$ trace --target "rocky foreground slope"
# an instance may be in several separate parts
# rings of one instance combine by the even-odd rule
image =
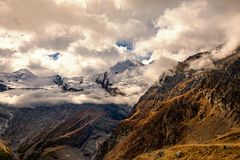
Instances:
[[[204,55],[210,54],[210,52],[199,53],[192,57],[181,63],[172,71],[172,75],[162,76],[159,81],[159,84],[150,88],[141,98],[135,106],[133,111],[129,118],[125,119],[118,127],[108,141],[106,141],[99,152],[97,159],[114,160],[130,160],[177,159],[240,159],[240,145],[239,141],[240,133],[240,55],[239,49],[230,56],[224,59],[214,61],[215,69],[207,69],[195,70],[189,69],[190,64],[195,60],[200,58]]]

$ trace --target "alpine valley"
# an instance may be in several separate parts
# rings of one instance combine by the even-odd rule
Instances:
[[[20,70],[13,73],[1,73],[1,92],[19,97],[25,94],[29,94],[29,101],[24,100],[22,103],[2,104],[0,110],[2,149],[1,153],[8,159],[25,160],[89,160],[98,159],[115,160],[178,159],[197,159],[204,158],[219,159],[223,156],[227,159],[240,159],[240,147],[238,139],[240,135],[239,120],[239,106],[240,94],[239,90],[240,64],[240,51],[238,47],[231,55],[219,60],[213,61],[214,68],[193,69],[189,66],[194,62],[211,55],[212,51],[200,52],[195,54],[168,71],[168,74],[161,74],[158,83],[148,88],[148,83],[141,78],[147,66],[138,61],[128,60],[118,63],[107,71],[103,73],[82,77],[66,78],[59,75],[48,77],[39,77],[25,69]],[[137,95],[147,90],[133,107],[128,103],[115,103],[107,100],[107,98],[126,97]],[[79,103],[68,101],[64,97],[75,97],[85,95],[91,97],[94,103],[88,101]],[[44,97],[49,94],[60,101],[56,102],[45,101]],[[139,90],[131,93],[126,93],[126,88],[138,86]],[[100,103],[100,99],[105,99],[104,103]],[[221,50],[221,46],[215,50]]]
[[[240,160],[240,0],[0,0],[0,160]]]
[[[102,143],[107,140],[120,121],[127,117],[131,110],[131,103],[137,100],[136,97],[147,89],[149,84],[141,78],[146,66],[139,61],[133,60],[128,60],[118,63],[105,72],[81,77],[68,78],[57,75],[46,77],[38,77],[25,68],[12,73],[0,72],[0,85],[2,100],[7,97],[11,97],[12,103],[6,103],[3,101],[0,107],[0,131],[1,139],[12,149],[7,149],[7,154],[12,155],[15,159],[28,160],[42,159],[87,160],[94,159]],[[14,97],[18,98],[18,103],[15,103]],[[114,103],[115,99],[120,101]],[[129,103],[129,96],[132,102]]]

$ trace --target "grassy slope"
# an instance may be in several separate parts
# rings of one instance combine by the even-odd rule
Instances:
[[[202,144],[196,144],[178,145],[171,147],[142,154],[136,157],[135,160],[172,160],[176,159],[183,160],[206,160],[204,159],[213,160],[235,160],[240,159],[240,144],[238,140],[240,135],[240,130],[237,130],[225,135],[220,136],[217,138],[206,143]]]

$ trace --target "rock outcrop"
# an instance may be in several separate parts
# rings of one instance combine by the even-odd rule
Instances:
[[[8,90],[9,89],[8,86],[0,83],[0,92],[3,92]]]
[[[120,94],[117,88],[113,87],[112,88],[112,84],[108,76],[108,72],[104,72],[103,74],[98,77],[97,76],[96,83],[99,84],[100,84],[103,89],[104,89],[110,94],[114,96],[115,95]]]
[[[64,83],[64,78],[59,75],[54,75],[52,79],[55,84],[59,86],[63,85]]]

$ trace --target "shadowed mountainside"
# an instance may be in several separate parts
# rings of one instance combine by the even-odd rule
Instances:
[[[9,145],[15,153],[17,153],[19,159],[28,160],[33,160],[42,159],[46,160],[59,159],[66,159],[64,160],[73,159],[92,159],[95,155],[101,143],[102,143],[109,137],[112,130],[116,127],[120,120],[124,119],[129,112],[129,107],[119,105],[111,104],[100,105],[96,104],[52,104],[37,104],[24,108],[15,108],[11,106],[1,106],[1,117],[4,128],[2,128],[2,137]]]

